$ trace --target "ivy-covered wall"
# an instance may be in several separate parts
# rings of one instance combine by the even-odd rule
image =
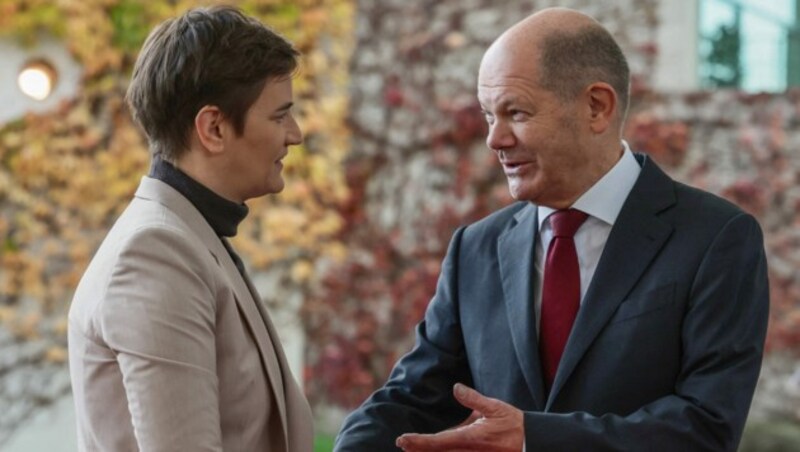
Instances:
[[[432,295],[448,239],[456,226],[474,220],[511,201],[501,169],[484,142],[486,127],[475,98],[476,73],[483,51],[506,28],[537,9],[549,6],[572,6],[593,15],[613,32],[628,56],[633,72],[633,103],[625,136],[635,149],[651,153],[673,177],[733,199],[758,217],[766,234],[772,285],[772,316],[768,342],[770,353],[753,412],[759,416],[800,420],[800,384],[797,349],[800,344],[800,168],[800,93],[749,95],[731,91],[666,94],[653,85],[660,21],[658,0],[292,0],[243,0],[234,2],[290,37],[306,55],[295,85],[306,142],[286,159],[287,188],[281,195],[254,202],[234,246],[245,256],[271,310],[300,304],[301,324],[307,339],[304,385],[315,408],[355,406],[384,381],[393,362],[412,345],[414,328]],[[152,25],[201,2],[186,0],[159,2],[132,0],[0,0],[0,36],[29,42],[44,32],[61,38],[84,68],[83,89],[77,97],[45,115],[29,115],[0,128],[0,407],[0,442],[34,411],[70,391],[65,364],[65,315],[71,292],[103,235],[133,192],[149,161],[145,141],[131,122],[122,100],[136,52]]]
[[[393,362],[413,344],[413,325],[420,320],[432,293],[448,240],[455,227],[474,220],[511,201],[501,169],[484,142],[486,128],[475,98],[477,69],[484,50],[504,29],[541,7],[570,6],[593,15],[615,35],[629,59],[632,71],[632,106],[624,136],[635,150],[650,153],[674,178],[729,198],[756,216],[764,229],[770,267],[772,310],[768,341],[769,356],[754,407],[755,416],[779,416],[799,422],[800,368],[797,363],[800,336],[800,150],[800,91],[777,94],[746,94],[732,90],[666,94],[653,84],[659,48],[660,0],[560,1],[526,0],[499,2],[488,0],[446,0],[440,1],[360,0],[356,17],[356,44],[351,65],[350,122],[352,126],[352,147],[344,168],[351,197],[341,212],[346,223],[341,237],[349,249],[347,261],[326,274],[322,296],[308,300],[306,321],[317,346],[309,350],[311,369],[307,387],[313,400],[349,406],[358,405],[375,387],[383,383]],[[692,24],[687,24],[686,33],[697,33]]]
[[[26,45],[46,34],[60,39],[83,67],[82,88],[76,97],[45,114],[31,114],[0,126],[0,359],[0,444],[35,411],[70,392],[66,367],[66,315],[71,293],[108,228],[130,199],[150,160],[145,139],[132,121],[123,100],[132,66],[143,40],[155,24],[195,6],[219,2],[186,0],[166,1],[122,0],[0,0],[0,37]],[[263,300],[270,305],[305,297],[314,285],[318,262],[340,260],[346,251],[337,236],[343,223],[338,207],[348,196],[341,163],[348,149],[349,133],[343,121],[347,104],[347,65],[352,47],[353,2],[345,0],[241,0],[232,2],[287,36],[305,56],[294,83],[300,123],[306,138],[304,146],[293,147],[284,162],[287,184],[282,195],[251,202],[249,219],[241,226],[234,244],[261,280],[269,276]],[[20,69],[4,66],[0,55],[0,71],[16,71]]]
[[[607,2],[522,0],[502,2],[483,0],[406,1],[402,0],[360,0],[356,17],[356,44],[351,65],[350,123],[352,127],[352,147],[344,168],[351,197],[341,212],[345,221],[342,238],[349,250],[347,261],[326,274],[323,295],[306,302],[308,328],[321,348],[309,350],[312,367],[307,389],[313,399],[350,407],[359,403],[386,378],[390,366],[413,345],[412,327],[420,320],[432,294],[449,237],[457,225],[474,220],[511,201],[505,179],[493,153],[485,145],[486,124],[476,100],[476,76],[481,57],[488,46],[505,29],[537,9],[548,6],[573,6],[592,14],[618,36],[634,71],[634,88],[638,94],[648,84],[654,57],[656,0],[620,0]]]

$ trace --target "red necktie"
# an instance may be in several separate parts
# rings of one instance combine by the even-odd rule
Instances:
[[[539,344],[542,365],[548,390],[552,385],[565,346],[577,314],[580,302],[580,271],[573,237],[575,233],[588,216],[586,213],[572,209],[555,211],[549,218],[553,233],[553,237],[548,247],[544,269]]]

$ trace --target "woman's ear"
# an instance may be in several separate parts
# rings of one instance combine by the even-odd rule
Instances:
[[[590,85],[587,90],[590,111],[591,115],[590,120],[590,127],[592,131],[599,134],[605,132],[611,124],[613,124],[616,117],[616,111],[618,102],[618,98],[616,92],[609,84],[602,82],[597,82]]]
[[[224,117],[221,111],[218,107],[211,105],[206,105],[199,110],[195,118],[195,130],[202,146],[210,152],[214,154],[220,153],[224,151]]]

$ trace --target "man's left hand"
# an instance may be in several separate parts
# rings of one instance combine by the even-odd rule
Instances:
[[[481,415],[474,422],[434,434],[404,434],[397,439],[396,445],[407,452],[438,451],[507,451],[520,452],[523,446],[524,436],[523,412],[502,401],[486,397],[474,390],[458,382],[454,387],[454,395],[458,402]]]

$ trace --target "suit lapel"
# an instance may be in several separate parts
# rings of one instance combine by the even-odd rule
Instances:
[[[237,305],[249,329],[253,335],[279,411],[284,433],[284,438],[288,438],[286,404],[283,386],[283,379],[277,354],[281,351],[280,344],[272,329],[256,291],[239,272],[221,240],[196,208],[184,197],[170,186],[158,180],[144,176],[135,196],[158,202],[179,215],[208,249],[222,269],[233,291]]]
[[[645,157],[643,168],[612,229],[566,345],[548,400],[546,410],[548,410],[580,360],[621,303],[629,293],[672,233],[672,226],[659,219],[657,214],[675,203],[673,181]]]
[[[498,238],[498,259],[506,308],[513,344],[521,369],[537,408],[541,409],[544,401],[544,388],[539,357],[532,284],[533,276],[533,255],[537,226],[536,206],[529,204],[516,214],[515,223]]]

